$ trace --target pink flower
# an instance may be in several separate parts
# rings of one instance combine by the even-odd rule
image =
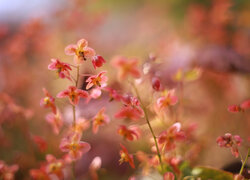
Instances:
[[[81,158],[83,154],[87,153],[91,148],[90,144],[86,142],[80,141],[81,136],[77,133],[73,133],[75,134],[72,134],[68,137],[67,138],[63,138],[60,145],[60,148],[62,152],[67,152],[69,156],[72,160],[76,160]]]
[[[101,72],[97,75],[90,76],[86,81],[88,83],[86,87],[86,89],[88,89],[95,85],[99,87],[103,87],[106,86],[106,83],[108,79],[105,75],[106,71],[103,71]]]
[[[81,39],[77,42],[76,46],[75,44],[71,44],[66,47],[65,50],[65,54],[68,55],[74,55],[74,61],[76,64],[80,64],[84,62],[82,61],[86,61],[85,60],[93,58],[95,56],[95,52],[92,48],[88,47],[88,43],[85,39]]]
[[[106,108],[102,108],[93,119],[93,123],[92,128],[94,134],[96,134],[98,132],[99,126],[102,126],[108,124],[110,121],[109,117],[105,114],[104,115],[105,109]]]
[[[216,141],[219,146],[221,147],[230,148],[233,155],[234,156],[237,158],[239,155],[238,148],[241,144],[242,140],[240,136],[236,135],[233,136],[229,133],[224,134],[226,135],[220,136],[218,137]]]
[[[64,177],[63,171],[64,165],[64,164],[63,160],[57,159],[53,156],[54,155],[49,154],[47,155],[46,156],[47,163],[46,168],[46,172],[49,174],[55,174],[59,179],[63,179]]]
[[[32,139],[37,146],[38,148],[41,152],[45,152],[46,151],[48,146],[47,147],[47,142],[41,137],[40,136],[32,135]]]
[[[175,177],[173,173],[171,172],[167,172],[162,176],[164,177],[163,180],[175,180]]]
[[[9,166],[5,164],[5,162],[0,160],[0,178],[3,180],[15,180],[15,175],[13,175],[17,172],[15,171],[18,171],[19,167],[18,165],[13,165]]]
[[[102,56],[98,55],[94,56],[92,59],[92,63],[95,69],[98,67],[100,67],[106,62]]]
[[[59,61],[59,59],[51,59],[52,63],[48,65],[48,69],[51,70],[56,70],[60,78],[65,78],[65,77],[69,79],[70,80],[71,80],[70,76],[70,72],[68,71],[72,70],[69,64],[65,63]]]
[[[170,91],[169,91],[166,93],[167,94],[157,99],[157,105],[159,109],[163,109],[162,108],[174,105],[178,102],[178,100],[177,96],[174,95],[174,91],[172,90]]]
[[[238,105],[231,105],[228,107],[228,111],[234,113],[235,113],[243,111],[243,109]]]
[[[126,106],[124,107],[123,107],[120,111],[115,114],[115,118],[121,118],[121,119],[125,118],[133,120],[138,120],[142,117],[144,116],[143,110],[142,112],[140,109],[134,108],[130,106]]]
[[[30,177],[31,175],[32,180],[51,180],[51,179],[47,173],[46,170],[45,166],[42,166],[38,169],[32,169],[29,171]]]
[[[117,132],[118,132],[118,134],[124,137],[124,139],[131,141],[136,140],[140,137],[140,131],[138,127],[136,126],[131,126],[127,128],[125,125],[120,125],[120,126]]]
[[[245,101],[241,103],[240,107],[245,110],[245,109],[249,109],[250,107],[250,98],[249,100],[245,100]]]
[[[122,101],[125,105],[135,107],[140,108],[140,103],[138,99],[137,98],[130,95],[124,95],[124,97],[123,95],[121,99]]]
[[[67,90],[62,91],[59,93],[57,95],[58,98],[63,98],[68,97],[71,104],[73,105],[77,105],[79,101],[80,97],[85,98],[89,97],[88,96],[88,93],[86,91],[79,89],[78,89],[74,86],[69,86]]]
[[[116,90],[109,87],[105,87],[104,90],[109,92],[110,100],[110,101],[114,100],[119,101],[122,99],[122,95],[119,94]]]
[[[121,151],[120,149],[120,159],[119,161],[121,165],[123,162],[128,162],[132,168],[135,168],[134,162],[133,155],[131,155],[129,154],[127,149],[126,148],[126,147],[121,144],[120,145],[122,149]]]
[[[56,111],[55,100],[44,87],[43,90],[43,91],[45,95],[45,97],[40,100],[40,105],[43,107],[47,108],[51,108],[53,113],[56,114]]]
[[[162,132],[159,136],[158,140],[159,144],[164,144],[165,146],[165,150],[171,150],[175,148],[176,147],[176,143],[177,141],[181,141],[185,139],[186,137],[185,133],[181,129],[181,125],[179,122],[174,124],[165,131]]]
[[[76,122],[75,127],[72,127],[70,131],[75,133],[82,134],[82,132],[89,128],[90,124],[91,123],[84,118],[80,118],[76,120]]]
[[[132,75],[135,78],[139,78],[140,76],[140,72],[137,67],[138,60],[134,58],[130,59],[124,58],[126,57],[119,56],[117,57],[115,57],[112,61],[112,65],[117,68],[118,68],[119,74],[119,78],[121,79],[125,79],[128,75]]]
[[[57,114],[55,114],[51,113],[46,116],[46,119],[48,123],[52,126],[53,130],[53,131],[55,134],[59,134],[59,132],[63,124],[62,118],[60,113],[58,111]]]

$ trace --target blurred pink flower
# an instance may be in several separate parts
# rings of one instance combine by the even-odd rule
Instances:
[[[109,117],[105,114],[104,115],[105,109],[106,108],[102,108],[96,115],[93,119],[93,123],[92,128],[94,134],[96,134],[98,132],[99,126],[102,126],[109,123],[110,121]]]
[[[96,86],[101,87],[105,87],[106,85],[107,80],[108,80],[107,76],[105,76],[106,72],[107,71],[103,71],[99,73],[100,74],[94,75],[89,77],[86,81],[88,83],[86,87],[86,89],[88,89],[95,85]]]
[[[71,104],[73,105],[77,105],[79,101],[80,97],[85,98],[89,97],[88,96],[88,93],[86,91],[79,89],[78,89],[74,86],[69,86],[67,90],[62,91],[59,93],[57,95],[58,98],[63,98],[68,97]]]
[[[45,95],[45,97],[40,100],[40,105],[43,107],[47,108],[51,108],[53,113],[56,114],[56,111],[55,100],[44,87],[43,90],[43,91]]]
[[[59,132],[60,130],[63,125],[63,123],[61,115],[59,112],[59,111],[55,114],[51,113],[47,114],[46,119],[48,123],[52,126],[53,130],[53,131],[55,134],[59,134]]]
[[[169,91],[166,93],[167,94],[157,99],[157,107],[160,109],[167,107],[171,105],[171,106],[176,104],[178,101],[177,95],[176,97],[174,94],[174,90],[170,90],[172,91]]]
[[[69,78],[67,79],[71,80],[70,76],[70,72],[68,71],[72,70],[69,64],[65,63],[59,61],[59,59],[53,59],[55,58],[51,59],[52,63],[48,65],[48,69],[51,70],[56,70],[60,78]]]
[[[98,67],[100,67],[106,62],[102,56],[98,55],[94,56],[93,55],[92,62],[92,63],[95,69]]]
[[[15,175],[14,175],[19,168],[19,166],[15,164],[15,165],[8,166],[4,161],[0,160],[0,178],[3,180],[15,180]]]
[[[63,179],[64,177],[63,171],[64,165],[64,164],[63,160],[57,159],[52,155],[51,154],[47,154],[46,157],[47,163],[46,168],[46,172],[49,174],[55,174],[59,179]]]
[[[175,180],[175,177],[173,173],[171,172],[167,172],[162,176],[164,177],[163,180]]]
[[[142,117],[144,116],[143,110],[142,112],[140,109],[134,108],[130,106],[126,106],[124,107],[114,115],[116,119],[117,118],[121,118],[121,119],[125,118],[133,120],[138,120]]]
[[[124,137],[124,139],[131,141],[136,140],[139,138],[141,133],[140,132],[139,128],[136,126],[131,126],[127,128],[125,125],[120,125],[120,126],[117,132],[118,132],[118,134]]]
[[[127,149],[126,148],[126,147],[121,144],[120,145],[122,149],[121,151],[120,149],[120,159],[119,161],[121,165],[123,162],[128,162],[132,168],[135,168],[134,162],[133,155],[131,155],[129,154]]]

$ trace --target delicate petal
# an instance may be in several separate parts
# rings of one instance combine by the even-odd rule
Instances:
[[[84,39],[80,39],[79,41],[78,39],[77,45],[79,49],[83,49],[83,48],[88,46],[88,41]]]
[[[72,45],[68,45],[65,49],[65,54],[68,55],[74,55],[76,53],[77,47],[76,45],[70,44]]]

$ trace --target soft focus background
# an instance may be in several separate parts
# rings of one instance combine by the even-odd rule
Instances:
[[[159,76],[166,87],[176,87],[176,83],[171,79],[178,69],[188,69],[199,66],[202,70],[202,75],[200,79],[184,86],[184,108],[182,118],[183,124],[197,123],[198,127],[195,133],[196,141],[193,147],[191,164],[208,165],[219,168],[236,161],[227,149],[219,148],[216,143],[216,138],[225,133],[239,134],[244,139],[243,146],[247,146],[250,126],[250,113],[232,114],[227,111],[228,105],[239,104],[250,97],[250,0],[167,0],[152,1],[148,0],[129,0],[125,1],[105,0],[0,0],[0,146],[0,158],[6,162],[19,164],[20,168],[17,174],[18,179],[27,179],[29,169],[39,167],[39,163],[44,160],[45,154],[50,153],[54,154],[58,157],[62,154],[58,148],[63,132],[56,137],[44,119],[47,111],[39,106],[40,97],[43,97],[42,88],[46,87],[54,96],[68,85],[67,81],[58,79],[54,73],[46,70],[51,58],[59,58],[63,61],[72,63],[72,58],[64,54],[64,47],[82,38],[87,39],[92,47],[108,61],[105,67],[108,71],[109,79],[108,83],[114,87],[123,88],[116,84],[116,71],[108,64],[114,55],[122,55],[130,57],[138,57],[143,68],[149,57],[155,56],[160,63],[151,68],[151,73]],[[122,140],[117,134],[115,129],[121,122],[111,117],[117,109],[117,104],[107,103],[108,97],[103,96],[102,100],[91,101],[88,106],[81,102],[78,113],[88,119],[94,116],[102,106],[106,106],[112,120],[111,124],[94,136],[89,129],[83,138],[92,144],[92,150],[80,160],[77,166],[77,175],[84,177],[90,162],[97,155],[101,156],[103,160],[101,174],[104,179],[126,179],[133,171],[126,165],[118,166],[119,152],[119,144]],[[149,135],[138,142],[129,144],[131,151],[142,150],[149,151]],[[40,151],[32,139],[33,135],[41,137],[48,143],[44,151]],[[63,102],[60,106],[67,124],[72,113]],[[95,72],[90,63],[85,62],[81,72],[90,73]],[[245,154],[247,150],[243,147],[241,151]],[[144,95],[144,91],[140,91]]]

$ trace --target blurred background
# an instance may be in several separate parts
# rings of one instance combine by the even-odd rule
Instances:
[[[167,1],[163,0],[154,1],[148,0],[129,0],[125,1],[109,0],[0,0],[0,143],[0,159],[10,163],[19,163],[20,169],[17,174],[18,179],[28,179],[28,171],[32,168],[38,168],[47,153],[51,153],[60,158],[62,154],[58,148],[63,132],[55,136],[44,118],[48,111],[39,106],[40,99],[43,97],[42,88],[46,87],[54,96],[71,82],[64,80],[58,79],[54,72],[50,72],[47,68],[51,58],[58,58],[65,62],[73,63],[72,58],[64,54],[64,48],[69,44],[74,44],[83,37],[89,41],[89,46],[93,48],[106,59],[107,63],[103,68],[108,71],[110,85],[123,89],[123,85],[117,85],[116,71],[108,64],[114,55],[121,55],[138,58],[142,68],[153,56],[158,62],[151,66],[150,74],[159,76],[164,85],[169,88],[177,87],[177,83],[172,80],[172,76],[180,69],[184,70],[196,67],[202,68],[202,74],[199,80],[184,85],[182,122],[187,125],[195,122],[198,128],[195,132],[195,141],[190,146],[191,157],[190,161],[192,165],[208,165],[219,169],[237,160],[225,149],[219,148],[216,143],[216,138],[228,132],[242,136],[243,140],[242,154],[246,154],[246,147],[249,146],[250,113],[232,114],[227,111],[228,105],[239,104],[243,101],[250,98],[250,1],[246,0],[171,0]],[[134,172],[126,165],[118,166],[119,152],[119,144],[122,140],[117,134],[115,129],[122,122],[111,117],[117,109],[117,104],[108,103],[108,94],[100,100],[92,100],[88,106],[81,102],[77,114],[88,119],[92,118],[101,107],[105,105],[113,122],[106,128],[102,128],[98,135],[92,135],[91,130],[87,131],[83,138],[92,145],[91,151],[81,159],[77,165],[77,175],[85,178],[90,161],[98,154],[103,160],[101,175],[104,179],[126,178]],[[150,133],[138,142],[127,144],[133,152],[139,149],[149,151],[149,143]],[[58,102],[59,107],[64,114],[65,123],[70,122],[67,118],[70,110],[65,104]],[[85,62],[81,70],[85,73],[96,73],[89,62]],[[39,143],[33,139],[38,136],[45,140],[47,144]],[[165,127],[154,127],[160,132]]]

